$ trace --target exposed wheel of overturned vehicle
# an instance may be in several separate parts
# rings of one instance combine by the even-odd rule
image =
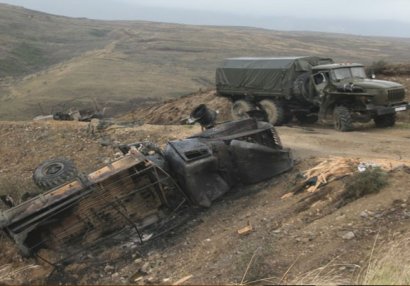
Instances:
[[[352,119],[349,110],[344,106],[337,106],[334,110],[334,123],[335,129],[343,132],[350,131],[353,129]]]
[[[49,190],[65,183],[72,180],[77,177],[78,171],[75,165],[71,160],[63,158],[57,158],[45,161],[36,168],[33,173],[33,179],[35,184],[40,188],[44,190]]]
[[[374,120],[376,127],[381,128],[391,127],[395,125],[396,116],[394,112],[393,114],[389,114],[378,116],[375,117]]]
[[[266,112],[268,120],[268,122],[275,126],[279,126],[283,124],[285,120],[285,109],[281,103],[279,102],[265,99],[265,100],[260,101],[259,103],[262,109]]]
[[[254,109],[254,105],[251,103],[247,101],[243,100],[237,100],[232,104],[231,111],[232,116],[234,120],[245,119],[243,118],[247,118],[250,116],[246,113]]]
[[[306,112],[295,112],[295,116],[300,123],[304,123],[311,124],[316,123],[318,120],[318,116],[315,114],[309,114]]]

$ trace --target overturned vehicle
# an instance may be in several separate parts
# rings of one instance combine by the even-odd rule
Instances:
[[[59,254],[57,261],[62,261],[126,230],[132,230],[141,242],[152,232],[167,225],[178,213],[192,207],[209,207],[211,203],[225,194],[236,184],[253,184],[290,170],[293,166],[293,161],[289,150],[283,148],[278,135],[272,125],[249,118],[220,124],[186,139],[169,142],[163,151],[153,144],[139,143],[120,146],[123,157],[87,175],[78,173],[64,161],[48,160],[36,169],[37,182],[40,186],[51,189],[14,207],[2,212],[0,216],[0,226],[17,244],[24,255],[36,255],[40,249],[47,249]],[[61,180],[69,181],[61,184]]]

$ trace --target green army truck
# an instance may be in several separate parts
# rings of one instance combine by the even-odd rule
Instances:
[[[232,116],[236,119],[252,115],[252,111],[258,111],[263,113],[266,120],[277,126],[288,123],[295,117],[301,123],[327,122],[332,121],[336,129],[342,131],[352,131],[354,122],[367,122],[374,120],[376,127],[389,127],[395,124],[396,113],[410,109],[410,105],[405,101],[405,89],[400,83],[372,79],[368,79],[363,65],[354,63],[334,63],[333,59],[308,56],[302,57],[260,58],[230,58],[225,60],[222,67],[216,69],[216,87],[218,95],[229,98],[232,102]]]

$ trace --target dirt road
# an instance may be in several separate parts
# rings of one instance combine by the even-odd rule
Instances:
[[[284,144],[291,148],[297,157],[302,158],[306,158],[310,156],[326,156],[330,155],[337,156],[360,157],[364,159],[371,159],[373,158],[399,160],[410,162],[410,128],[397,128],[377,129],[370,124],[363,126],[359,126],[352,132],[340,132],[336,131],[330,127],[316,126],[302,127],[295,125],[291,127],[278,127],[277,129]]]

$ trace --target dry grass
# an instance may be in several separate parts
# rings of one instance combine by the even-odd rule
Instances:
[[[303,274],[296,277],[290,281],[287,281],[288,285],[345,285],[352,284],[352,281],[354,281],[354,274],[347,275],[345,269],[348,267],[354,269],[359,267],[357,265],[347,264],[336,264],[331,263],[322,267],[320,267],[309,272]]]
[[[23,179],[14,175],[9,175],[5,176],[0,176],[0,195],[10,195],[16,204],[20,203],[27,198],[40,192],[40,189],[29,179]]]
[[[394,240],[379,248],[374,257],[374,259],[371,259],[365,273],[358,278],[358,284],[369,285],[410,285],[410,238],[403,238],[405,239]]]
[[[359,285],[410,285],[410,238],[401,239],[395,239],[386,244],[384,244],[376,249],[372,248],[370,255],[368,264],[363,267],[353,264],[341,264],[335,263],[336,258],[326,265],[295,277],[290,281],[285,281],[292,285],[346,285],[350,284]],[[345,269],[350,269],[350,275]]]

